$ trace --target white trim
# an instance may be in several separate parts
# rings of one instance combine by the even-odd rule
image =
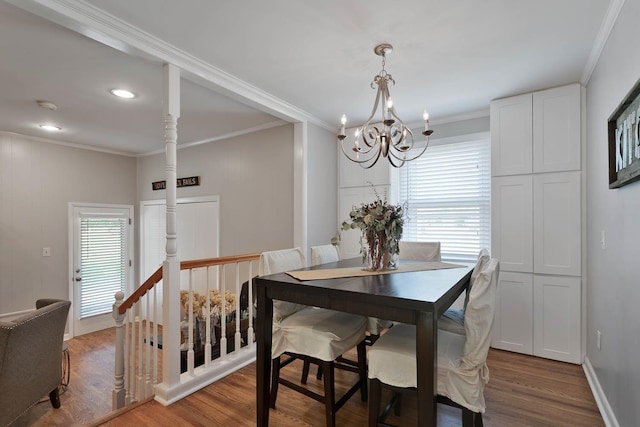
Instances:
[[[307,122],[294,123],[294,147],[293,154],[294,158],[293,181],[293,210],[294,226],[293,245],[302,248],[304,253],[307,253],[308,219],[308,212],[307,205],[308,199],[307,195],[308,179],[308,139],[309,127]]]
[[[610,0],[608,9],[604,18],[588,59],[583,70],[580,82],[583,86],[587,86],[587,85],[603,51],[609,36],[616,22],[625,0]]]
[[[205,387],[250,364],[255,362],[256,358],[256,346],[247,346],[226,356],[224,360],[214,361],[212,368],[205,368],[204,365],[195,368],[193,377],[187,372],[180,375],[180,383],[170,388],[166,388],[166,381],[155,385],[154,391],[155,395],[154,399],[162,405],[167,406]]]
[[[269,129],[289,124],[289,122],[283,121],[273,121],[265,124],[241,130],[216,137],[193,142],[180,144],[177,146],[177,150],[215,142],[225,140],[244,135]],[[160,149],[145,153],[139,154],[135,157],[143,157],[165,153],[165,148]]]
[[[45,138],[22,134],[14,132],[4,131],[0,130],[0,135],[15,136],[19,136],[19,137],[32,140],[36,142],[53,144],[67,147],[92,151],[100,152],[108,154],[119,155],[129,157],[136,157],[136,155],[131,153],[114,150],[106,149],[85,145],[73,143],[54,140]]]
[[[484,140],[490,139],[490,134],[489,130],[484,132],[481,132],[459,135],[449,137],[434,139],[430,139],[430,145],[442,145],[454,143],[475,141]]]
[[[598,379],[588,357],[585,357],[585,361],[582,366],[599,410],[604,422],[607,427],[620,427],[618,422]]]
[[[129,233],[130,246],[129,251],[131,263],[129,282],[129,289],[124,291],[129,295],[134,285],[134,280],[136,267],[135,252],[135,235],[134,206],[126,204],[106,204],[96,203],[68,202],[68,281],[69,285],[68,292],[68,299],[74,303],[74,224],[74,208],[104,208],[129,209],[129,217],[131,222]],[[65,334],[65,339],[70,339],[75,336],[74,325],[74,310],[70,308],[67,322],[69,329],[67,334]]]

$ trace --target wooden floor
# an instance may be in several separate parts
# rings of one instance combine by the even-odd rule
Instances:
[[[484,415],[484,425],[488,427],[517,427],[522,426],[551,427],[604,426],[583,371],[580,366],[491,349],[488,360],[491,378],[486,390],[487,411]],[[53,410],[48,402],[38,404],[15,425],[60,426],[84,425],[109,414],[111,402],[110,392],[113,380],[113,329],[84,336],[68,341],[71,357],[71,381],[68,389],[61,397],[62,408]],[[157,426],[255,426],[255,363],[239,371],[167,407],[152,401],[102,424],[106,426],[129,426],[134,425]],[[321,404],[281,386],[276,409],[271,411],[270,420],[272,426],[324,426],[324,410]],[[365,426],[367,419],[367,406],[356,394],[337,414],[337,425],[342,426]],[[403,418],[390,417],[389,422],[401,426],[415,425],[416,400],[409,394],[403,399]],[[438,427],[461,426],[459,410],[439,405],[438,416]],[[354,373],[336,373],[336,389],[339,394],[355,378]],[[299,365],[293,364],[284,369],[284,375],[293,381],[299,381]],[[309,386],[321,390],[321,383],[310,375]]]

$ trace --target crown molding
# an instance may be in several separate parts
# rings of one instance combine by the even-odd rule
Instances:
[[[177,145],[178,150],[182,149],[229,139],[236,137],[277,127],[289,124],[289,122],[279,120],[257,126],[230,133],[216,137],[182,144]],[[136,157],[140,158],[165,153],[165,148],[164,148],[137,155]]]
[[[36,142],[45,143],[67,147],[110,154],[128,157],[137,157],[137,155],[130,152],[126,152],[101,148],[88,145],[74,143],[56,140],[52,139],[13,132],[0,130],[0,135],[13,136],[31,140]]]
[[[101,43],[128,54],[141,57],[162,63],[170,63],[179,68],[183,77],[217,92],[288,122],[300,122],[307,121],[327,129],[334,129],[330,125],[316,118],[309,113],[246,82],[169,44],[146,32],[96,7],[81,0],[5,0],[12,4],[88,37]]]
[[[580,82],[582,85],[586,87],[597,64],[611,32],[616,22],[622,8],[625,0],[610,0],[608,9],[602,23],[581,77]]]

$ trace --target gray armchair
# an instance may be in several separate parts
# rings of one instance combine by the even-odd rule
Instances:
[[[53,408],[60,408],[59,387],[61,380],[62,351],[64,332],[70,305],[69,301],[43,299],[36,302],[36,310],[11,321],[0,323],[0,426],[5,426],[13,422],[40,400],[44,396],[48,394]]]

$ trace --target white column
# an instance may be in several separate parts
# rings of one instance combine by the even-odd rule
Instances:
[[[124,314],[120,314],[118,310],[124,299],[124,293],[119,291],[115,295],[116,302],[113,305],[113,315],[116,325],[115,361],[114,374],[114,387],[112,391],[112,411],[121,408],[125,405],[125,397],[126,391],[124,385],[124,346],[123,323],[125,316]]]
[[[294,208],[294,246],[298,246],[302,248],[303,252],[307,254],[307,238],[308,234],[307,225],[307,220],[308,164],[308,123],[305,121],[294,123]]]
[[[166,162],[166,259],[163,264],[163,376],[163,382],[156,389],[156,393],[162,400],[167,400],[170,390],[180,384],[180,266],[177,254],[176,186],[177,182],[177,121],[180,115],[180,71],[175,65],[165,64],[163,71],[164,78],[163,85],[164,94],[163,101],[163,109],[165,125]]]

